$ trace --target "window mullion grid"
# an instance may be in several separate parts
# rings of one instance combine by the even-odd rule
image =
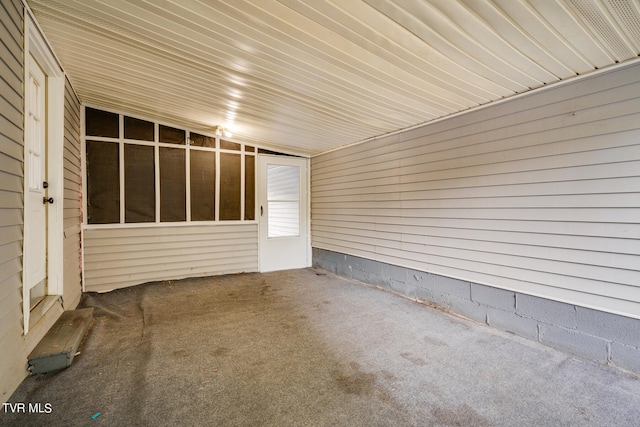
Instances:
[[[220,167],[221,163],[220,158],[220,137],[216,135],[216,143],[215,160],[216,164],[215,171],[215,210],[214,208],[215,213],[214,217],[215,221],[219,221],[220,215],[220,178],[221,174]]]
[[[160,163],[159,156],[159,124],[156,122],[154,122],[154,165],[155,187],[155,222],[159,224],[161,220],[160,203],[160,172],[159,167]]]
[[[185,195],[186,211],[186,222],[191,222],[191,184],[190,179],[191,175],[190,171],[191,163],[191,131],[186,131],[187,135],[185,153],[185,181],[186,191]]]
[[[239,220],[244,221],[247,208],[246,194],[247,176],[247,157],[255,163],[256,153],[247,151],[244,143],[239,143],[239,150],[221,148],[221,137],[216,135],[214,147],[199,147],[191,146],[191,132],[185,129],[186,143],[181,148],[185,150],[185,218],[185,222],[192,222],[191,166],[191,151],[214,151],[215,172],[214,197],[215,208],[213,221],[219,222],[221,217],[221,197],[222,189],[221,177],[223,173],[221,166],[223,152],[240,156],[240,178],[239,205],[240,215]],[[158,224],[162,222],[162,184],[160,152],[163,147],[175,149],[179,148],[173,143],[160,143],[160,123],[153,121],[154,136],[152,141],[125,138],[125,114],[118,114],[118,134],[117,138],[96,136],[92,137],[93,140],[106,142],[117,143],[118,147],[119,211],[119,224],[126,224],[127,217],[126,194],[126,163],[125,154],[127,144],[153,147],[154,187],[155,192],[154,203],[154,219],[153,223]],[[82,135],[85,145],[87,137],[85,130]],[[85,202],[89,199],[87,195]]]
[[[124,117],[121,113],[119,116],[119,137],[118,141],[119,147],[119,180],[120,202],[120,223],[123,224],[125,223],[125,176],[124,145]]]
[[[240,220],[243,221],[245,220],[245,157],[244,144],[241,144],[241,154],[240,152],[241,160],[240,183]]]

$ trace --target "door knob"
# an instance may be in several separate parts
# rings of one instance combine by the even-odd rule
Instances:
[[[43,197],[43,204],[48,204],[46,203],[52,204],[54,203],[54,199],[52,197],[46,198],[48,197]]]

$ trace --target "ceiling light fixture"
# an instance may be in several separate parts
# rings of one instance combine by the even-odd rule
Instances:
[[[215,129],[215,135],[219,137],[223,136],[223,135],[228,138],[232,137],[232,133],[224,128],[225,127],[217,125]]]

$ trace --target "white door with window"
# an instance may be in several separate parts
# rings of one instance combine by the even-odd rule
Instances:
[[[311,251],[309,235],[308,190],[308,159],[304,158],[261,155],[258,158],[258,199],[259,203],[258,210],[260,229],[259,268],[261,272],[310,267],[311,263]]]
[[[52,306],[60,302],[59,297],[62,293],[63,261],[63,201],[64,101],[65,78],[64,74],[34,22],[28,16],[25,20],[24,131],[24,205],[23,288],[23,325],[25,335]]]

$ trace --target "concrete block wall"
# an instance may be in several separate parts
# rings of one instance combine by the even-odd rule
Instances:
[[[436,307],[544,344],[575,356],[598,362],[640,375],[640,320],[510,291],[433,274],[313,247],[313,265],[340,276],[366,283]]]

